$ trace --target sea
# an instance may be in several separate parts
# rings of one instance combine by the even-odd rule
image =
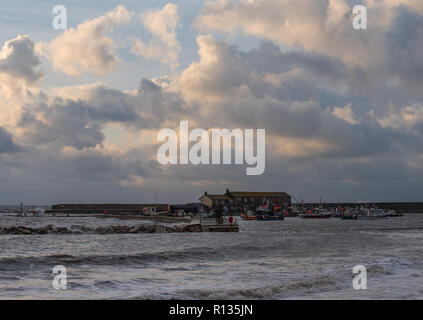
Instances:
[[[101,234],[37,235],[0,235],[0,299],[351,299],[423,299],[423,214],[406,214],[402,217],[371,221],[350,221],[333,218],[327,219],[311,219],[287,218],[283,221],[240,221],[240,233]],[[76,225],[94,227],[110,225],[134,225],[141,222],[134,220],[101,219],[93,217],[16,217],[2,214],[0,218],[0,227],[19,226],[39,227],[50,225],[71,227]],[[58,265],[66,267],[66,289],[55,289],[53,268]],[[359,274],[353,273],[354,267],[359,265],[365,268],[366,289],[354,288],[353,281]]]

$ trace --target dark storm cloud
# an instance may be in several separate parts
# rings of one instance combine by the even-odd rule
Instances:
[[[136,111],[136,109],[129,100],[127,95],[118,90],[102,87],[97,87],[91,91],[91,96],[88,102],[91,105],[85,106],[78,112],[87,116],[91,120],[108,122],[131,123],[139,123],[144,122],[142,118]]]
[[[282,73],[289,71],[296,68],[306,69],[311,72],[315,73],[319,75],[332,77],[336,79],[345,78],[349,71],[343,62],[339,59],[335,58],[331,58],[327,56],[315,53],[300,51],[292,51],[282,52],[279,46],[269,41],[264,41],[257,49],[253,49],[247,53],[237,52],[236,46],[231,48],[231,49],[235,54],[236,52],[245,58],[247,64],[255,68],[261,72]]]
[[[5,130],[1,127],[0,128],[0,154],[5,153],[12,153],[16,152],[20,150],[20,147],[15,144],[11,135]]]
[[[393,9],[393,19],[385,35],[386,43],[386,51],[388,55],[387,67],[394,73],[400,76],[407,86],[421,91],[421,83],[423,79],[423,16],[413,11],[409,8],[405,6],[399,6]]]
[[[176,111],[180,110],[179,103],[170,96],[162,93],[161,89],[148,80],[143,80],[137,95],[128,94],[121,91],[100,86],[90,89],[88,98],[84,100],[63,99],[57,96],[51,103],[45,96],[41,102],[27,105],[20,118],[19,125],[25,132],[26,142],[32,144],[42,144],[55,143],[61,146],[70,146],[79,149],[94,147],[104,142],[105,136],[102,131],[107,124],[114,123],[122,124],[131,130],[155,128],[159,128],[161,122],[167,119],[166,114],[170,116],[169,109]]]
[[[43,104],[37,105],[37,111],[43,115],[44,120],[39,120],[36,115],[32,110],[28,109],[23,114],[19,125],[26,130],[25,138],[27,143],[38,145],[49,143],[57,143],[63,146],[71,146],[80,149],[87,147],[94,147],[98,144],[101,144],[105,137],[101,131],[101,127],[98,123],[91,121],[94,110],[84,102],[80,101],[67,101],[64,105],[56,103],[50,106]]]

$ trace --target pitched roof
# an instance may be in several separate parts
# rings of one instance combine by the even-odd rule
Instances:
[[[229,191],[229,194],[234,197],[290,197],[290,195],[285,192],[247,192],[233,191]]]
[[[227,195],[223,194],[206,194],[208,195],[203,195],[200,199],[204,197],[208,197],[213,200],[229,200],[229,197]]]

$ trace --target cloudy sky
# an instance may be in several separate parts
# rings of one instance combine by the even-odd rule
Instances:
[[[171,2],[154,0],[109,1],[66,0],[59,3],[67,8],[67,30],[54,30],[52,9],[58,1],[3,0],[0,11],[0,204],[28,203],[45,204],[69,202],[152,202],[157,192],[159,202],[194,202],[204,191],[223,192],[227,188],[235,190],[284,191],[304,200],[351,201],[423,201],[423,0],[188,0]],[[157,132],[163,128],[178,128],[180,120],[189,120],[190,128],[243,128],[266,129],[267,152],[266,171],[262,176],[246,176],[244,166],[200,166],[186,165],[162,166],[157,161]],[[352,8],[361,3],[368,11],[368,30],[354,30]]]

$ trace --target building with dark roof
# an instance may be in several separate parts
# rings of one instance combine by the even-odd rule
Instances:
[[[230,199],[227,195],[221,194],[210,194],[206,191],[203,196],[199,199],[201,204],[202,204],[212,209],[213,208],[220,207],[228,207],[230,204]]]
[[[225,194],[208,194],[207,192],[199,199],[201,203],[212,209],[216,208],[218,206],[230,208],[242,208],[246,210],[254,210],[259,207],[265,207],[274,210],[272,208],[289,206],[291,203],[291,196],[285,192],[256,192],[234,191],[227,189]]]
[[[230,198],[231,206],[236,207],[242,207],[248,210],[253,210],[259,207],[265,207],[271,210],[276,207],[283,207],[291,205],[291,196],[285,192],[253,192],[235,191],[231,191],[227,188],[225,195]]]

